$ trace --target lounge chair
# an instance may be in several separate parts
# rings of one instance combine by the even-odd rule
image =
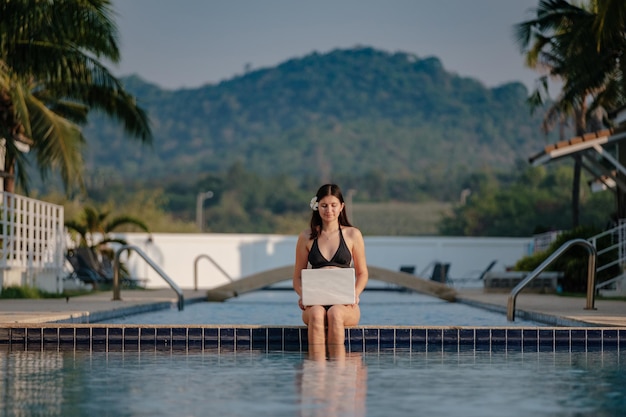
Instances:
[[[463,283],[474,282],[482,282],[484,279],[487,273],[491,271],[496,264],[498,260],[492,260],[484,270],[480,272],[478,276],[471,276],[459,278],[450,278],[448,282],[452,285]]]

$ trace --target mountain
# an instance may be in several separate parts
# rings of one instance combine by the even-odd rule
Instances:
[[[149,115],[154,133],[153,147],[143,146],[128,139],[114,122],[95,115],[83,131],[89,142],[85,158],[89,178],[110,181],[165,181],[176,178],[191,182],[208,173],[223,172],[237,162],[259,176],[285,175],[296,178],[334,179],[338,177],[383,176],[387,178],[414,179],[417,183],[459,181],[468,173],[485,167],[505,169],[534,153],[547,141],[539,129],[541,112],[532,117],[525,101],[529,93],[522,83],[510,83],[490,89],[476,80],[447,72],[436,57],[421,58],[409,53],[392,53],[365,47],[312,54],[285,62],[275,67],[256,70],[220,83],[191,89],[165,90],[134,75],[122,80]]]

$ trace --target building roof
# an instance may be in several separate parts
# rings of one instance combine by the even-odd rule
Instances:
[[[626,126],[621,126],[615,129],[606,129],[586,134],[545,146],[541,151],[529,158],[529,162],[534,166],[545,164],[558,159],[571,156],[579,156],[583,168],[593,176],[592,182],[598,182],[603,188],[614,189],[616,185],[621,191],[626,192],[626,183],[617,176],[618,172],[626,176],[626,169],[611,153],[606,150],[605,146],[617,143],[626,139]],[[608,169],[607,163],[611,165],[615,169]]]
[[[545,146],[541,151],[529,158],[529,162],[534,166],[536,166],[550,162],[553,160],[569,156],[592,149],[596,149],[597,146],[602,146],[621,141],[626,139],[626,128],[618,129],[606,129],[590,133],[580,136],[576,136],[569,139]]]

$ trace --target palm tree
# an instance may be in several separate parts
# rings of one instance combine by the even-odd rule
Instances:
[[[66,221],[64,226],[69,230],[78,234],[78,248],[82,248],[82,254],[89,259],[89,263],[94,266],[97,272],[112,279],[112,266],[114,258],[114,251],[108,244],[114,242],[123,245],[128,244],[125,239],[111,237],[113,232],[121,227],[130,226],[134,226],[146,232],[150,232],[145,223],[138,219],[130,216],[117,216],[109,219],[110,212],[106,211],[102,212],[92,207],[84,207],[82,214],[79,219]],[[123,277],[128,277],[128,272],[123,264],[120,267]]]
[[[127,242],[123,239],[115,238],[111,237],[111,233],[120,228],[126,226],[135,226],[144,231],[149,232],[147,225],[139,219],[129,216],[118,216],[108,219],[110,212],[106,211],[102,212],[95,208],[87,206],[83,208],[83,212],[79,219],[66,221],[65,225],[68,229],[77,233],[79,238],[78,242],[79,246],[88,247],[95,250],[104,246],[108,243],[115,242],[125,245]]]
[[[626,104],[626,3],[622,0],[594,0],[597,16],[594,26],[596,40],[598,49],[610,51],[612,60],[608,63],[612,65],[604,70],[609,76],[607,81],[609,85],[600,98],[610,103],[613,109],[622,109]],[[617,217],[621,219],[626,218],[626,193],[617,187]],[[617,156],[621,166],[626,166],[626,145],[617,144]],[[618,171],[618,179],[626,182],[626,175]]]
[[[558,79],[563,84],[560,96],[549,106],[544,119],[544,129],[550,128],[555,120],[570,116],[574,120],[576,136],[587,132],[587,121],[601,113],[599,110],[609,108],[619,101],[619,94],[614,85],[616,58],[614,51],[598,46],[596,39],[598,16],[593,11],[597,1],[585,7],[577,7],[564,0],[540,0],[535,19],[516,25],[517,40],[526,56],[527,65],[533,68],[545,69],[550,77]],[[579,156],[574,156],[574,179],[572,187],[572,227],[578,226],[579,221],[579,201],[581,170],[581,160]],[[540,80],[539,87],[531,96],[529,100],[531,107],[535,108],[548,102],[548,76],[543,76]]]
[[[0,138],[4,139],[4,162],[3,173],[4,191],[14,192],[15,180],[28,192],[27,161],[23,153],[25,144],[32,149],[42,177],[54,170],[58,171],[68,191],[82,184],[82,148],[85,140],[78,125],[85,124],[90,110],[99,110],[122,123],[127,133],[145,143],[150,143],[152,136],[146,114],[137,104],[135,98],[126,92],[120,81],[114,77],[100,60],[105,59],[113,63],[119,62],[120,57],[117,39],[117,29],[111,17],[113,13],[109,0],[76,1],[70,0],[46,0],[38,1],[17,0],[0,2]]]

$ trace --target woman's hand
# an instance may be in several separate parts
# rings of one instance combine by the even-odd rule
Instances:
[[[299,304],[300,309],[304,311],[305,310],[305,306],[302,303],[302,297],[300,297],[298,301],[298,306]]]

